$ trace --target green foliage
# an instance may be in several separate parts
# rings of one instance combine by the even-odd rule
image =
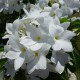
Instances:
[[[14,78],[14,80],[27,80],[27,77],[25,75],[25,70],[21,69],[16,73],[16,74]]]
[[[2,47],[0,47],[0,52],[4,51],[4,48]]]
[[[71,23],[69,29],[72,30],[78,30],[79,33],[80,31],[80,20],[76,20],[72,22]]]
[[[61,18],[60,21],[60,23],[67,22],[69,22],[71,20],[67,18]]]
[[[4,64],[6,63],[7,59],[0,59],[0,71],[4,70]]]

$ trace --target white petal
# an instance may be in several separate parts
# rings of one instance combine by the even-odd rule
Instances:
[[[31,16],[30,15],[26,9],[24,7],[23,10],[27,16]]]
[[[60,17],[62,16],[62,10],[61,9],[57,9],[56,12],[57,16]]]
[[[63,34],[61,38],[62,39],[70,40],[75,36],[77,35],[73,32],[68,30],[66,30]]]
[[[72,52],[73,50],[73,48],[71,42],[66,40],[57,40],[53,46],[51,47],[55,50],[61,50],[62,49],[67,52]]]
[[[43,56],[41,56],[40,59],[36,60],[36,59],[32,61],[32,62],[27,65],[27,69],[29,74],[31,74],[35,69],[39,70],[37,69],[46,69],[47,67],[47,61],[45,57]]]
[[[62,50],[60,52],[59,50],[56,54],[57,61],[59,61],[61,65],[66,66],[64,65],[70,61],[70,56]]]
[[[19,42],[26,47],[29,46],[34,45],[36,43],[31,39],[26,37],[26,38],[23,39]]]
[[[66,31],[69,26],[70,26],[70,22],[65,22],[59,25],[62,26]]]
[[[53,60],[54,59],[55,59],[55,64],[59,61],[62,66],[63,64],[63,66],[70,61],[70,56],[62,50],[58,51],[56,53],[52,53],[52,57],[53,59],[50,60],[54,63]]]
[[[1,38],[3,39],[9,38],[9,35],[6,35]]]
[[[21,52],[19,52],[11,51],[7,52],[6,56],[5,54],[6,58],[11,59],[15,59],[19,57],[20,53]]]
[[[44,7],[44,11],[50,12],[51,11],[51,7]]]
[[[28,74],[31,74],[36,68],[35,64],[36,65],[38,61],[38,59],[32,59],[34,60],[28,63],[27,64],[27,68]]]
[[[62,46],[60,45],[59,41],[56,41],[54,45],[52,46],[53,50],[58,51],[56,50],[61,50]]]
[[[13,29],[16,30],[20,25],[20,21],[21,20],[17,19],[13,22]]]
[[[25,58],[24,57],[20,57],[16,59],[15,58],[14,65],[15,70],[17,70],[23,65]]]
[[[56,71],[61,74],[64,70],[64,66],[59,63],[61,62],[57,62],[57,64],[55,68]]]
[[[57,35],[61,35],[64,31],[65,30],[61,27],[57,25],[51,24],[49,27],[49,31],[51,35],[53,38]]]
[[[51,61],[55,64],[56,64],[56,58],[57,60],[56,55],[56,51],[53,50],[52,53]]]
[[[41,44],[38,43],[33,44],[35,45],[30,46],[30,49],[34,51],[39,50],[42,46],[44,44],[39,43]]]
[[[12,34],[13,30],[13,26],[12,23],[7,23],[6,26],[6,31],[10,34]]]
[[[51,45],[46,43],[44,43],[41,49],[43,51],[44,55],[47,55],[49,51],[49,50],[51,47]]]
[[[56,25],[51,23],[49,26],[49,32],[53,38],[56,34]]]
[[[60,25],[60,21],[58,17],[56,15],[53,19],[53,20],[56,25]]]
[[[37,64],[36,63],[37,69],[46,69],[47,67],[47,62],[46,57],[42,55],[39,60]]]
[[[9,39],[9,43],[11,46],[13,50],[20,51],[19,44],[19,42],[15,36],[11,36]]]
[[[59,4],[58,3],[54,3],[52,6],[52,10],[57,10],[55,9],[59,8]]]

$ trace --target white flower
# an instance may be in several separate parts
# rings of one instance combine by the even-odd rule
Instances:
[[[27,70],[30,75],[34,70],[36,70],[42,69],[43,70],[47,68],[47,60],[45,56],[47,55],[48,51],[50,48],[50,46],[46,44],[44,44],[41,49],[37,50],[38,51],[33,51],[33,53],[32,53],[34,58],[32,59],[33,60],[28,63],[27,64]],[[31,58],[30,56],[29,60]]]
[[[27,27],[26,28],[25,24],[28,25],[30,22],[30,20],[27,20],[26,24],[25,22],[22,22],[24,21],[20,19],[16,19],[13,23],[7,23],[6,26],[6,33],[7,33],[3,38],[3,39],[8,38],[9,38],[10,35],[15,35],[17,37],[21,38],[23,36],[27,36],[27,28],[26,30]]]
[[[23,0],[18,1],[20,0],[13,0],[15,1],[11,0],[4,0],[0,1],[1,6],[0,4],[0,11],[3,11],[4,13],[9,12],[9,13],[13,13],[13,11],[15,11],[19,12],[20,8],[21,10],[23,6],[22,1]]]
[[[52,48],[55,50],[59,50],[63,49],[64,51],[71,52],[73,49],[72,45],[70,41],[70,39],[73,39],[71,38],[75,36],[75,33],[71,32],[73,31],[64,30],[64,28],[60,26],[52,24],[50,24],[49,29],[50,34],[53,39],[55,43],[55,44],[52,45]]]
[[[30,49],[35,51],[36,50],[40,49],[44,44],[44,43],[49,44],[48,41],[49,43],[50,37],[47,33],[44,32],[46,31],[41,30],[43,29],[39,27],[41,26],[37,26],[37,29],[36,26],[35,27],[34,25],[29,27],[31,28],[29,37],[30,38],[26,37],[23,39],[21,39],[20,43],[24,45],[25,46],[29,46]]]
[[[33,20],[37,19],[41,17],[44,17],[49,16],[49,12],[42,12],[42,10],[40,9],[33,9],[35,8],[31,9],[30,9],[29,13],[24,7],[23,9],[26,14],[26,15],[23,17],[27,19],[30,18]]]
[[[7,56],[5,57],[11,60],[14,60],[14,66],[15,70],[18,70],[23,64],[26,56],[24,55],[28,55],[27,54],[29,51],[29,49],[20,44],[18,39],[14,36],[11,36],[9,39],[9,43],[8,43],[11,47],[11,49],[7,52],[5,56]]]
[[[55,68],[55,71],[61,74],[64,70],[65,66],[65,64],[69,62],[70,60],[70,56],[66,53],[63,51],[61,50],[56,52],[54,51],[53,50],[51,60],[55,65],[54,70]]]
[[[48,6],[49,0],[39,0],[39,5],[43,10],[45,6]]]
[[[52,17],[56,17],[54,16],[61,17],[62,15],[62,10],[59,8],[59,4],[58,3],[54,3],[52,6],[52,8],[50,14]]]
[[[61,7],[61,8],[63,12],[63,16],[68,16],[73,14],[73,10],[79,11],[80,6],[78,5],[80,5],[80,1],[78,0],[73,0],[67,1],[69,0],[63,0],[64,2],[64,3]]]

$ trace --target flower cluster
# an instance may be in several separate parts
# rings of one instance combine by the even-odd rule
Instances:
[[[3,10],[4,13],[9,12],[9,13],[13,13],[13,11],[15,11],[19,12],[20,9],[22,9],[23,5],[22,1],[24,0],[0,0],[0,12],[2,12]]]
[[[6,73],[7,74],[11,74],[9,75],[14,76],[16,71],[17,71],[21,68],[26,69],[26,72],[30,75],[32,79],[35,78],[34,80],[38,79],[37,78],[36,76],[38,76],[44,79],[49,75],[49,72],[56,72],[61,74],[64,70],[66,62],[67,64],[70,60],[70,57],[68,53],[67,55],[67,52],[71,52],[73,51],[73,47],[72,44],[70,40],[77,35],[72,31],[68,30],[69,25],[70,27],[70,23],[69,21],[61,23],[60,20],[61,19],[68,16],[72,15],[74,10],[78,11],[80,6],[80,1],[78,0],[69,0],[71,1],[65,0],[55,0],[55,1],[51,6],[51,8],[48,4],[51,2],[48,0],[39,0],[37,4],[34,5],[30,4],[30,10],[26,10],[26,6],[22,8],[24,9],[25,15],[21,18],[16,19],[13,23],[7,23],[6,26],[6,34],[3,38],[3,39],[8,38],[7,44],[5,45],[4,50],[4,57],[8,59],[8,61],[5,66],[7,70]],[[5,0],[10,2],[5,3],[6,8],[1,6],[0,8],[3,10],[7,9],[12,12],[14,10],[19,10],[19,9],[21,6],[17,4],[18,2],[17,0]],[[4,0],[0,1],[1,5]],[[13,7],[10,6],[14,5],[13,6]],[[18,8],[13,8],[16,7]]]

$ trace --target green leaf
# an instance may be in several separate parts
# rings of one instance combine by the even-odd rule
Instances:
[[[0,47],[0,52],[4,51],[4,48],[2,47]]]
[[[67,29],[71,30],[76,29],[80,30],[80,20],[76,20],[76,21],[71,22],[70,27]]]
[[[70,22],[70,19],[66,18],[61,18],[60,21],[60,23],[66,22]]]
[[[0,70],[1,72],[3,68],[5,63],[6,63],[7,59],[0,59]]]
[[[77,80],[79,80],[80,78],[80,55],[76,48],[74,48],[73,55],[73,60],[75,63],[76,70],[75,73],[77,77]]]

